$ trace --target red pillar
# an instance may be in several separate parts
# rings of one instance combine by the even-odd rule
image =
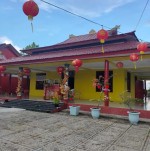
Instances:
[[[0,96],[2,93],[2,80],[1,71],[0,74]]]
[[[8,74],[9,78],[9,89],[8,87],[9,91],[9,95],[11,95],[12,92],[11,87],[11,74]]]
[[[104,71],[104,106],[109,106],[109,88],[107,87],[106,86],[109,81],[109,61],[107,60],[105,60]]]

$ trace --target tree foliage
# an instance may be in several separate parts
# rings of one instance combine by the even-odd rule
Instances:
[[[38,48],[40,46],[38,45],[34,42],[31,44],[26,46],[23,50],[29,49]]]

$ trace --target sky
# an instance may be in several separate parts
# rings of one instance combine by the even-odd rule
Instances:
[[[18,51],[24,48],[28,45],[34,42],[41,47],[48,46],[59,43],[69,38],[69,34],[80,35],[88,34],[91,29],[97,31],[101,29],[101,26],[92,23],[75,16],[56,8],[44,3],[40,0],[34,0],[38,5],[40,10],[38,15],[33,19],[34,32],[32,32],[30,22],[25,14],[23,13],[22,9],[23,3],[28,0],[0,0],[0,43],[11,43]],[[125,33],[130,32],[136,30],[135,35],[136,34],[138,38],[144,41],[150,42],[150,12],[149,14],[150,7],[150,3],[148,3],[147,7],[139,24],[137,30],[136,26],[147,1],[148,0],[44,0],[61,7],[67,10],[82,16],[93,21],[98,23],[104,25],[104,29],[109,30],[105,26],[111,28],[112,28],[116,25],[120,25],[119,33]]]

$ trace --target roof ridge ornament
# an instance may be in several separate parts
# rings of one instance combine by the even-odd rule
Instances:
[[[76,37],[75,35],[71,34],[70,33],[69,38]]]
[[[109,35],[114,36],[112,35],[117,35],[118,31],[119,28],[120,30],[120,25],[117,25],[115,26],[111,29],[109,31]]]
[[[89,32],[89,34],[95,34],[97,32],[93,29],[92,28]]]

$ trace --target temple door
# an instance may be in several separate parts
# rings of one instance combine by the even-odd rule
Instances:
[[[144,88],[144,84],[142,80],[136,80],[135,85],[135,98],[143,99],[144,97],[145,92]]]

